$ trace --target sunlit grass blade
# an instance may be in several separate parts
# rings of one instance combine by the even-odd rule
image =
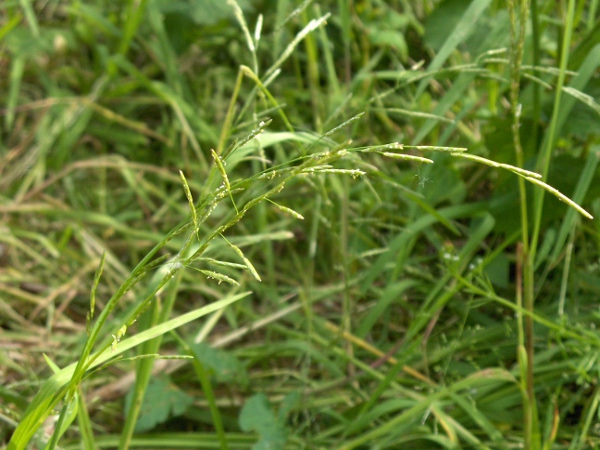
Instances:
[[[34,398],[25,412],[21,421],[14,433],[7,448],[11,450],[24,450],[33,435],[61,400],[68,387],[68,382],[72,378],[77,365],[73,363],[48,379]],[[90,358],[94,361],[87,369],[92,369],[149,340],[162,335],[185,324],[225,307],[249,295],[249,291],[227,297],[155,326],[121,341],[113,352],[110,348],[106,348]]]

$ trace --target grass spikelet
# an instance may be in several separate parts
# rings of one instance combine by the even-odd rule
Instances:
[[[86,316],[86,331],[89,337],[91,327],[91,323],[94,317],[96,301],[96,295],[98,287],[104,268],[106,257],[106,250],[102,254],[97,270],[96,270],[90,294],[90,308]]]
[[[392,113],[394,113],[412,117],[422,118],[435,120],[447,123],[453,123],[454,121],[445,117],[432,114],[407,110],[399,108],[386,108],[385,111]],[[379,110],[376,107],[375,111]]]
[[[267,199],[269,202],[282,211],[293,216],[294,217],[300,220],[304,220],[304,217],[300,214],[289,207],[283,206],[269,199]]]
[[[306,174],[323,173],[334,174],[349,175],[355,178],[362,176],[367,173],[359,169],[340,169],[328,167],[317,167],[315,168],[308,168],[302,171],[302,173]]]
[[[420,162],[430,164],[434,163],[434,161],[430,159],[414,155],[413,155],[398,153],[385,152],[381,152],[382,155],[390,158],[402,160]]]
[[[391,150],[398,150],[400,151],[404,149],[404,144],[396,142],[386,144],[352,149],[352,151],[356,151],[366,153],[371,153],[384,151]]]
[[[258,282],[262,281],[258,273],[253,265],[245,256],[240,248],[228,240],[221,234],[221,236],[234,251],[242,260],[244,264],[249,271],[252,275]]]
[[[235,0],[227,0],[227,4],[233,8],[235,16],[242,29],[244,35],[246,39],[246,43],[251,53],[255,53],[256,49],[251,35],[248,28],[242,11],[238,4]]]
[[[222,177],[225,188],[230,198],[233,205],[237,213],[238,210],[232,195],[231,186],[225,169],[224,164],[220,157],[215,151],[214,149],[211,149],[211,154]]]
[[[434,146],[418,146],[404,145],[404,149],[416,149],[420,151],[424,151],[447,152],[458,152],[460,153],[469,151],[467,148],[457,147]]]
[[[240,141],[236,142],[229,148],[224,152],[222,156],[223,160],[224,160],[232,153],[237,149],[240,148],[263,132],[271,123],[272,119],[268,118],[261,121],[256,129],[253,129],[245,138]]]
[[[196,269],[203,274],[208,278],[217,280],[219,285],[222,281],[235,286],[239,286],[238,282],[232,278],[224,274],[213,271],[201,269]]]
[[[180,169],[179,173],[183,184],[186,197],[187,198],[192,217],[195,232],[199,240],[198,231],[199,233],[199,223],[196,209],[194,201],[188,184],[185,176]]]
[[[494,161],[475,155],[467,153],[451,153],[452,156],[460,158],[474,161],[496,168],[501,168],[512,172],[519,175],[530,178],[539,179],[542,177],[541,174],[523,169],[516,166],[511,165],[502,163],[498,163]]]
[[[200,261],[219,266],[228,267],[238,269],[246,269],[246,266],[241,264],[218,260],[216,259],[205,257],[200,257],[195,260]]]
[[[222,161],[218,154],[213,150],[215,149],[211,149],[211,154],[222,177],[227,192],[231,192],[231,186],[226,172]]]

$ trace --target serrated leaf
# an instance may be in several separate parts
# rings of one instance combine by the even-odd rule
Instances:
[[[253,450],[265,450],[285,448],[287,437],[287,431],[282,423],[277,418],[265,394],[259,393],[248,399],[244,405],[240,414],[239,423],[242,430],[247,432],[254,431],[259,434],[259,441],[253,446]]]
[[[218,382],[225,383],[234,381],[245,385],[248,381],[248,375],[246,369],[243,365],[232,353],[222,350],[214,348],[203,342],[191,345],[190,347],[194,355],[204,366]]]
[[[155,426],[164,422],[170,418],[182,415],[193,402],[193,398],[187,394],[178,389],[166,379],[162,378],[153,378],[148,385],[140,411],[139,418],[135,428],[136,433],[146,432],[152,430]],[[125,415],[128,414],[131,402],[133,391],[131,391],[127,394]]]

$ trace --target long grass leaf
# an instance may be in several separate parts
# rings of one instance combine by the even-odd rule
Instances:
[[[54,375],[43,384],[40,390],[28,406],[18,427],[14,432],[6,450],[24,450],[34,434],[55,407],[62,399],[67,389],[69,380],[73,377],[77,364],[73,363]],[[162,335],[185,324],[225,307],[249,295],[251,292],[245,292],[222,299],[163,323],[121,341],[113,351],[109,348],[104,349],[98,354],[92,356],[93,362],[88,369],[92,369],[149,340]]]

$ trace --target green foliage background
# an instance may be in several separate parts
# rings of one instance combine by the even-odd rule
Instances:
[[[351,448],[593,448],[600,444],[598,334],[600,182],[598,178],[600,26],[598,1],[395,0],[313,1],[127,0],[3,1],[0,14],[0,444],[7,448]],[[591,213],[591,221],[533,183],[519,184],[517,147],[522,145],[522,165]]]

